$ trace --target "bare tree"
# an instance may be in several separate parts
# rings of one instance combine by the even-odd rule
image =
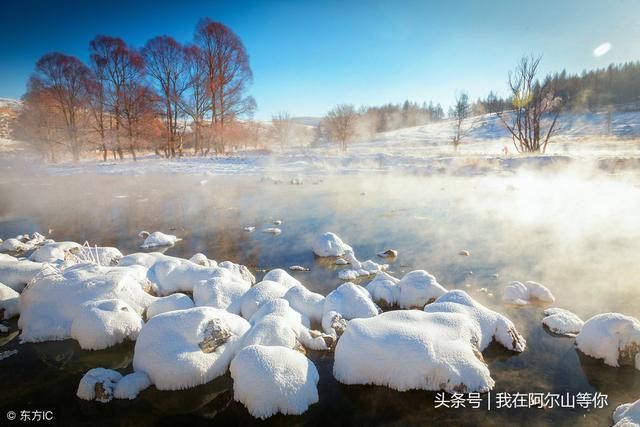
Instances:
[[[127,45],[122,39],[106,36],[99,36],[90,42],[91,52],[91,61],[102,71],[99,75],[105,84],[110,112],[115,121],[115,145],[114,149],[122,160],[123,154],[120,138],[121,129],[125,131],[129,144],[129,149],[135,161],[136,129],[141,116],[140,108],[143,104],[144,98],[149,94],[144,85],[143,79],[144,73],[144,63],[141,55]]]
[[[455,151],[457,151],[458,147],[461,143],[463,138],[468,134],[471,129],[471,126],[464,127],[465,120],[470,116],[471,108],[467,93],[463,92],[456,96],[456,100],[454,106],[450,109],[449,116],[453,119],[454,133],[452,143]]]
[[[511,135],[515,147],[518,152],[545,152],[550,139],[556,129],[557,120],[560,112],[561,98],[556,96],[553,86],[553,81],[549,76],[541,83],[536,77],[541,57],[522,57],[519,65],[514,72],[510,72],[508,82],[512,95],[513,111],[497,112],[498,116]]]
[[[327,130],[333,139],[337,141],[340,145],[341,150],[346,151],[348,142],[352,139],[355,134],[357,114],[353,106],[343,104],[335,107],[327,114],[326,121]]]
[[[172,38],[167,36],[158,36],[148,41],[142,50],[147,73],[150,78],[158,101],[162,106],[163,116],[165,124],[167,140],[165,151],[166,157],[175,157],[178,141],[181,137],[180,132],[183,126],[179,122],[183,115],[182,100],[189,85],[187,58],[184,47]]]
[[[285,112],[280,112],[272,116],[271,122],[272,126],[272,135],[273,139],[277,141],[282,149],[289,143],[291,137],[293,124],[290,117],[289,113]]]
[[[217,135],[216,152],[220,153],[224,152],[224,130],[225,122],[232,120],[255,109],[255,99],[243,95],[252,78],[248,55],[242,42],[237,35],[222,23],[215,22],[209,18],[203,18],[198,23],[195,34],[195,41],[204,56],[209,95],[211,100],[211,125]]]
[[[45,161],[47,160],[54,162],[57,160],[56,155],[58,148],[66,148],[64,144],[64,137],[61,131],[63,119],[59,110],[55,105],[52,95],[47,91],[41,90],[30,81],[27,93],[23,97],[23,107],[19,115],[15,126],[14,133],[15,137],[28,142],[36,152],[40,154]]]
[[[35,73],[31,76],[30,90],[47,92],[50,96],[49,98],[60,112],[66,133],[66,144],[75,160],[79,160],[84,141],[80,136],[81,128],[81,117],[87,101],[86,83],[90,78],[91,72],[78,58],[56,52],[46,54],[37,61]]]
[[[192,129],[194,137],[194,154],[205,154],[205,150],[201,142],[202,131],[201,131],[206,115],[211,110],[211,98],[208,92],[207,65],[202,51],[196,45],[192,45],[185,48],[185,60],[187,67],[186,71],[188,80],[187,92],[181,101],[181,107],[185,114],[191,118],[192,122]],[[206,152],[210,151],[210,147],[206,147]]]

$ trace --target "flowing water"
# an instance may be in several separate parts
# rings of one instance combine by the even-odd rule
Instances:
[[[576,351],[573,338],[555,336],[541,327],[543,305],[515,308],[500,303],[501,288],[511,280],[536,280],[548,286],[556,296],[556,305],[573,311],[585,319],[600,312],[619,312],[640,318],[640,218],[640,181],[636,175],[608,175],[571,171],[526,172],[476,177],[403,177],[354,175],[306,179],[303,185],[262,181],[255,177],[233,178],[174,175],[109,176],[101,175],[49,176],[31,174],[26,177],[15,169],[0,181],[0,238],[38,230],[54,239],[117,247],[125,254],[139,251],[141,229],[179,235],[183,239],[165,253],[187,258],[199,251],[218,261],[227,260],[247,265],[259,280],[267,269],[303,265],[312,271],[291,273],[311,290],[325,294],[338,286],[337,268],[330,260],[315,258],[310,248],[316,235],[332,230],[353,246],[358,259],[376,259],[376,253],[391,247],[400,252],[388,269],[398,277],[414,269],[427,269],[448,289],[463,289],[482,303],[510,317],[527,340],[527,351],[517,355],[492,344],[484,353],[496,385],[490,396],[484,396],[483,408],[435,409],[436,393],[423,391],[399,392],[382,387],[341,385],[332,377],[333,354],[314,352],[309,355],[320,371],[319,402],[299,417],[276,415],[265,422],[277,425],[545,425],[611,425],[611,413],[617,405],[640,398],[640,372],[630,367],[611,368]],[[86,370],[98,366],[130,372],[134,346],[131,342],[103,351],[82,351],[73,340],[19,345],[14,319],[11,334],[0,334],[0,351],[18,350],[17,354],[0,361],[0,425],[13,425],[3,417],[8,410],[53,410],[57,425],[209,425],[218,424],[245,425],[257,423],[233,397],[232,380],[228,375],[187,391],[161,392],[149,387],[133,401],[87,402],[75,397],[78,382]],[[487,401],[500,393],[607,393],[609,405],[603,409],[487,409]],[[260,232],[280,219],[282,233],[276,236]],[[253,234],[243,230],[244,226],[257,226]],[[469,250],[470,257],[459,256],[460,250]]]

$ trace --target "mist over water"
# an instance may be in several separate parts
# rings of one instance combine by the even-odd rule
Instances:
[[[311,272],[290,272],[311,290],[325,294],[339,285],[335,264],[315,257],[310,249],[317,234],[332,230],[353,246],[358,259],[378,259],[375,254],[389,248],[400,251],[388,270],[397,278],[414,269],[427,269],[448,289],[463,289],[482,303],[510,317],[528,341],[527,350],[518,356],[491,346],[485,356],[499,392],[608,392],[610,406],[602,410],[504,410],[498,411],[433,409],[434,393],[416,391],[401,393],[381,387],[343,386],[332,377],[333,355],[311,353],[320,373],[320,402],[299,418],[302,423],[436,423],[506,425],[530,425],[535,414],[535,425],[608,425],[614,406],[637,398],[640,373],[631,367],[612,368],[576,352],[572,339],[552,336],[540,324],[543,306],[511,307],[500,303],[501,289],[511,280],[535,280],[547,286],[556,296],[555,306],[567,308],[585,319],[600,312],[618,312],[640,318],[640,263],[636,262],[640,247],[640,177],[637,173],[611,174],[594,169],[563,166],[558,168],[532,169],[473,176],[334,175],[321,180],[308,178],[303,185],[277,184],[254,177],[208,177],[183,175],[98,175],[58,176],[5,172],[1,178],[0,238],[38,230],[57,240],[118,247],[125,254],[140,251],[139,230],[173,233],[184,239],[164,253],[187,258],[199,251],[218,261],[228,260],[247,265],[260,279],[265,270],[300,265],[311,268]],[[201,423],[208,414],[218,421],[254,422],[232,398],[228,376],[190,392],[144,392],[138,400],[120,404],[118,418],[148,410],[140,422],[151,423],[177,411]],[[7,382],[20,389],[20,397],[36,396],[55,405],[69,401],[80,376],[93,362],[83,364],[84,357],[98,357],[66,342],[17,346],[26,356],[7,360],[16,367],[29,366],[44,375],[59,375],[67,396],[57,399],[12,374]],[[130,363],[132,346],[117,347],[101,363],[125,370]],[[70,399],[80,410],[98,415],[105,410],[97,404]],[[260,232],[280,219],[282,232],[278,237]],[[277,415],[269,421],[278,425],[290,420]],[[60,372],[60,353],[70,361]],[[186,395],[203,398],[201,407],[196,403]],[[242,230],[246,226],[257,226],[253,234]],[[460,250],[469,250],[469,258],[458,255]],[[0,397],[8,402],[13,398],[3,392]]]

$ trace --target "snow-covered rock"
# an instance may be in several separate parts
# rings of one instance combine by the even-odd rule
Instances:
[[[303,286],[292,286],[286,293],[283,298],[288,301],[291,307],[312,321],[321,322],[324,312],[325,297],[320,294],[312,292]]]
[[[623,404],[617,407],[614,411],[613,415],[614,427],[640,427],[640,399],[634,401],[636,402]]]
[[[159,298],[149,305],[146,311],[146,316],[147,320],[155,316],[166,312],[189,309],[194,307],[194,303],[189,296],[181,293],[176,293],[167,296]]]
[[[277,299],[264,304],[250,319],[251,327],[243,338],[243,347],[251,345],[257,345],[280,346],[303,351],[303,347],[315,350],[328,350],[333,343],[333,339],[318,332],[309,330],[309,320],[290,307],[287,301],[283,299]]]
[[[194,285],[202,281],[215,277],[220,274],[217,267],[206,267],[194,263],[188,260],[174,257],[169,257],[158,260],[152,264],[148,271],[148,277],[157,287],[158,295],[168,295],[177,292],[193,292]]]
[[[156,231],[146,236],[141,248],[149,248],[167,246],[173,246],[177,241],[181,240],[174,235],[166,234],[159,231]]]
[[[240,351],[231,363],[230,370],[234,383],[234,399],[245,405],[251,415],[258,418],[265,419],[280,412],[286,415],[296,415],[304,413],[310,405],[318,402],[317,384],[319,380],[319,375],[313,363],[300,353],[285,347],[273,346],[252,345]]]
[[[81,306],[71,325],[71,337],[78,341],[81,348],[89,350],[101,350],[121,343],[125,340],[135,340],[143,326],[142,318],[133,308],[123,301],[115,299],[90,301]]]
[[[396,285],[401,281],[384,272],[378,272],[374,278],[366,287],[372,298],[375,302],[384,306],[393,306],[397,305],[400,298],[400,287]]]
[[[145,373],[158,390],[175,390],[188,388],[207,383],[226,372],[242,341],[242,337],[249,328],[249,323],[242,318],[224,310],[208,307],[197,307],[191,309],[169,312],[158,315],[149,320],[140,333],[136,342],[133,363],[134,370]]]
[[[103,300],[118,300],[127,304],[139,317],[155,299],[144,290],[148,283],[145,275],[146,269],[137,266],[125,267],[102,267],[91,264],[77,264],[60,271],[38,276],[20,295],[20,316],[18,325],[22,332],[20,337],[23,342],[35,342],[51,340],[59,340],[71,338],[72,323],[78,315],[86,310],[84,304]]]
[[[441,286],[433,275],[424,270],[415,270],[404,275],[397,285],[400,290],[398,303],[401,308],[422,308],[446,293],[446,289]]]
[[[286,288],[289,289],[295,286],[302,286],[301,282],[293,277],[286,271],[279,268],[268,271],[263,278],[263,280],[268,280],[280,283],[282,285]]]
[[[251,287],[251,283],[245,280],[238,274],[236,274],[231,270],[220,268],[217,275],[211,279],[199,282],[194,285],[193,292],[194,301],[197,306],[208,306],[216,308],[224,309],[234,314],[240,314],[242,297]]]
[[[559,335],[574,336],[579,333],[585,323],[575,314],[567,310],[560,308],[550,308],[544,310],[545,317],[542,319],[542,323],[552,332]]]
[[[44,244],[38,248],[29,256],[29,260],[36,262],[44,262],[53,263],[57,261],[63,261],[71,254],[78,251],[83,247],[79,244],[74,242],[68,242],[53,242]]]
[[[244,265],[234,263],[230,261],[226,261],[219,263],[218,267],[230,270],[232,273],[240,275],[241,278],[246,281],[252,285],[256,283],[255,277],[248,268]]]
[[[527,305],[533,300],[537,300],[541,302],[550,303],[554,302],[555,299],[550,290],[541,284],[533,281],[520,282],[514,281],[509,284],[503,291],[502,297],[502,301],[509,304],[522,305]]]
[[[147,388],[152,384],[148,376],[142,372],[133,372],[121,378],[116,384],[113,396],[117,399],[126,399],[131,400],[136,398],[139,393]]]
[[[123,254],[116,247],[92,247],[82,246],[81,248],[71,251],[78,261],[88,261],[96,263],[102,266],[116,266],[123,257]]]
[[[281,234],[282,230],[280,228],[274,227],[270,227],[262,230],[262,232],[268,234],[277,235]]]
[[[350,283],[344,283],[327,295],[325,299],[324,308],[324,313],[333,312],[339,313],[344,319],[349,320],[357,318],[363,318],[372,317],[378,315],[381,311],[371,298],[368,291],[363,287]]]
[[[427,313],[415,310],[390,311],[372,318],[352,320],[337,344],[335,352],[334,375],[337,380],[345,384],[372,384],[385,386],[401,391],[413,389],[442,390],[449,392],[487,392],[493,388],[494,382],[478,348],[482,333],[478,324],[463,313]]]
[[[188,260],[196,264],[206,267],[217,267],[218,265],[216,261],[208,259],[204,254],[200,253],[196,253]]]
[[[117,266],[128,266],[137,265],[142,266],[148,269],[149,268],[158,261],[168,259],[174,259],[178,260],[182,258],[168,256],[163,254],[159,252],[151,252],[147,253],[143,252],[138,252],[125,256],[118,262]]]
[[[19,260],[6,254],[0,254],[0,282],[4,283],[7,286],[19,292],[39,273],[40,273],[44,266],[42,263],[34,262],[27,260]]]
[[[101,368],[95,368],[90,370],[82,377],[77,390],[77,397],[86,400],[96,400],[103,403],[107,403],[113,399],[116,385],[122,378],[122,375],[118,372],[113,370]]]
[[[19,293],[4,284],[0,283],[0,320],[4,320],[9,319],[19,314]]]
[[[241,314],[246,319],[250,319],[253,314],[259,309],[262,304],[283,297],[287,291],[287,288],[281,284],[277,282],[269,280],[263,280],[251,288],[242,296],[240,304],[241,306]]]
[[[27,234],[19,236],[5,240],[0,243],[0,251],[20,253],[26,252],[32,250],[48,241],[44,236],[36,232],[30,236]]]
[[[640,321],[632,317],[617,313],[603,313],[595,316],[586,321],[576,339],[577,348],[585,354],[594,358],[603,359],[605,364],[616,367],[623,365],[631,365],[640,371]]]
[[[440,297],[432,304],[425,306],[424,311],[430,313],[459,313],[465,315],[480,327],[481,334],[481,338],[477,345],[480,351],[484,351],[489,344],[494,340],[506,348],[513,351],[522,352],[526,347],[526,340],[522,337],[513,324],[507,317],[488,308],[479,303],[472,298],[465,292],[461,290],[454,290],[446,293]]]
[[[335,233],[327,232],[317,237],[313,245],[313,251],[317,256],[324,257],[342,256],[348,251],[353,252],[352,248],[341,240]]]

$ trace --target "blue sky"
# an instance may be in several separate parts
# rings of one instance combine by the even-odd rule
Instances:
[[[458,91],[467,90],[473,100],[494,90],[504,94],[507,73],[524,53],[544,54],[543,71],[558,71],[564,68],[572,72],[640,58],[640,0],[575,0],[411,1],[241,1],[67,1],[37,1],[23,0],[6,2],[0,24],[0,97],[19,98],[24,92],[26,82],[36,60],[47,51],[62,51],[87,60],[89,41],[97,34],[119,35],[136,47],[155,35],[168,34],[183,42],[190,41],[198,18],[206,16],[225,23],[242,38],[250,55],[255,80],[250,90],[258,103],[257,118],[268,119],[272,113],[285,110],[296,116],[320,116],[337,103],[376,105],[407,99],[420,102],[431,100],[449,105]],[[593,48],[605,42],[612,43],[611,51],[600,57],[593,57]]]

